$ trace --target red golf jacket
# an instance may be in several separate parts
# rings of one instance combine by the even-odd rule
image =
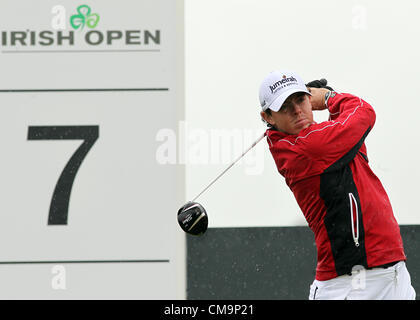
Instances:
[[[354,95],[334,92],[327,102],[331,120],[313,124],[296,135],[289,135],[270,128],[266,132],[270,150],[280,173],[293,193],[310,227],[314,233],[317,250],[316,280],[327,280],[351,272],[353,266],[361,265],[367,268],[376,267],[392,262],[406,259],[398,223],[395,218],[389,199],[380,181],[369,167],[366,147],[364,141],[374,124],[376,116],[372,107],[366,102]]]

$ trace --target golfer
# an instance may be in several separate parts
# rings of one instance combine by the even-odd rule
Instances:
[[[266,132],[269,148],[279,172],[285,179],[315,236],[317,251],[317,263],[315,280],[310,288],[309,299],[415,299],[415,294],[405,262],[406,258],[398,224],[394,216],[390,201],[380,181],[370,168],[366,147],[364,142],[374,125],[376,116],[372,106],[362,99],[351,94],[336,92],[320,85],[320,81],[312,81],[318,88],[312,88],[310,82],[307,87],[302,79],[296,73],[288,71],[271,72],[263,81],[260,87],[259,98],[262,109],[261,117],[269,126]],[[313,122],[313,110],[329,110],[329,120],[321,123]]]

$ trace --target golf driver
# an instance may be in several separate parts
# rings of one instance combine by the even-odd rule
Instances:
[[[189,234],[194,235],[201,235],[207,230],[208,224],[208,218],[207,213],[203,206],[195,201],[201,195],[207,190],[223,175],[237,162],[259,142],[263,139],[266,134],[264,133],[247,149],[235,160],[222,172],[206,187],[194,198],[179,209],[177,217],[179,224],[183,231]]]

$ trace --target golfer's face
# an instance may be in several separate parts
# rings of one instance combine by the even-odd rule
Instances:
[[[274,122],[275,127],[279,130],[289,134],[298,134],[302,130],[310,126],[313,122],[313,118],[312,107],[310,101],[309,95],[302,93],[295,93],[290,96],[283,104],[278,112],[271,112],[272,116],[271,117]]]

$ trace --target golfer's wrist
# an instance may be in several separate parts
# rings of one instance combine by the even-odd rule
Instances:
[[[328,100],[330,97],[332,92],[330,91],[329,91],[325,93],[324,98],[324,103],[326,110],[328,107]]]
[[[313,111],[314,110],[323,110],[327,108],[326,102],[328,98],[327,96],[328,96],[330,92],[328,89],[322,88],[311,88],[311,92],[312,96],[311,101]]]

